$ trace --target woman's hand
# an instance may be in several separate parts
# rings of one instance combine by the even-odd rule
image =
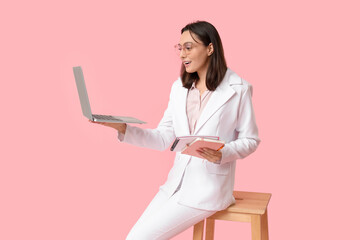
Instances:
[[[202,148],[200,148],[196,150],[199,154],[209,161],[212,162],[216,163],[220,161],[222,157],[222,153],[221,151],[217,151],[206,147]]]
[[[125,134],[127,125],[125,124],[127,123],[117,123],[101,122],[96,122],[89,120],[89,122],[102,125],[105,126],[110,127],[115,129],[121,133]]]

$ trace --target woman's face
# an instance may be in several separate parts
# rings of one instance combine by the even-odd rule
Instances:
[[[191,36],[189,31],[184,31],[181,36],[179,44],[180,44],[182,49],[180,52],[180,58],[185,67],[186,72],[190,73],[202,71],[207,71],[211,53],[212,53],[212,45],[210,42],[209,46],[205,46],[198,38],[193,32]],[[192,36],[196,39],[196,43],[192,37]]]

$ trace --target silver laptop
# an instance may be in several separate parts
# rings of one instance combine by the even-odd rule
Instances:
[[[82,110],[84,116],[93,121],[100,122],[104,122],[125,123],[137,123],[142,124],[147,122],[145,122],[140,120],[132,117],[122,116],[100,115],[98,114],[92,114],[89,100],[85,84],[83,73],[81,66],[75,66],[77,67],[73,67],[73,70],[79,96]]]

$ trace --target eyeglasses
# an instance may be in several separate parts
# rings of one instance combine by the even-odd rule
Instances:
[[[195,46],[196,48],[196,45],[190,42],[186,42],[184,45],[178,44],[174,45],[174,48],[177,55],[180,56],[182,51],[183,50],[184,50],[186,55],[188,55]]]

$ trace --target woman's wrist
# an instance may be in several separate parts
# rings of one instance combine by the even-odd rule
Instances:
[[[127,126],[126,122],[125,124],[118,129],[117,130],[121,133],[125,135],[126,130]]]
[[[124,129],[124,133],[122,134],[125,134],[127,128],[127,124],[125,122]]]

